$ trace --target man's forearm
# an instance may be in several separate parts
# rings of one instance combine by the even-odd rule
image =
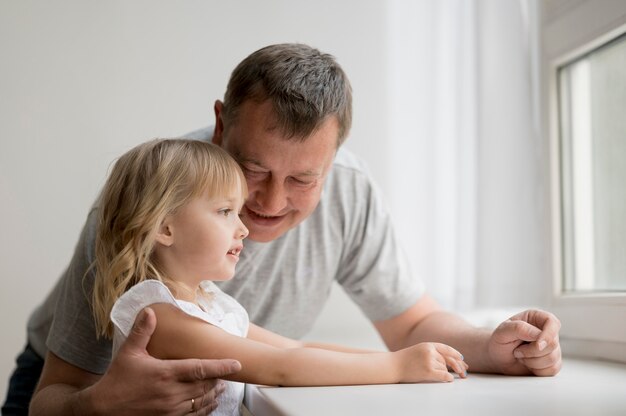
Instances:
[[[39,382],[30,404],[29,415],[96,415],[100,413],[96,410],[97,399],[102,399],[102,394],[97,394],[94,389],[101,379],[100,375],[90,373],[66,362],[53,353],[48,352]]]
[[[411,331],[407,337],[405,346],[411,345],[421,342],[441,342],[449,345],[461,352],[464,356],[466,363],[470,366],[470,371],[477,372],[495,372],[497,371],[489,359],[488,350],[488,344],[492,331],[487,329],[474,327],[457,315],[443,311],[434,311],[422,319]]]
[[[53,384],[42,389],[35,394],[30,404],[29,411],[29,416],[70,415],[96,415],[97,411],[93,407],[87,391],[73,386],[62,384]]]

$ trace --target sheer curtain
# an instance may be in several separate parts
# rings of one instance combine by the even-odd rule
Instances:
[[[537,89],[534,53],[536,34],[537,2],[533,0],[508,1],[488,0],[466,0],[410,1],[395,0],[390,2],[387,16],[389,89],[387,112],[389,138],[386,142],[390,181],[384,186],[400,234],[416,272],[426,283],[429,293],[447,308],[464,311],[480,307],[498,308],[543,303],[545,295],[547,268],[543,254],[545,250],[543,197],[545,193],[538,133]]]

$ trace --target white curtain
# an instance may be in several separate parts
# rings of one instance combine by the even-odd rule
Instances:
[[[447,308],[463,311],[479,307],[512,307],[543,302],[546,270],[543,254],[544,182],[542,174],[542,156],[535,151],[539,148],[536,73],[534,67],[536,0],[462,0],[410,1],[394,0],[389,3],[388,26],[389,39],[387,116],[389,125],[388,162],[392,180],[383,185],[388,196],[400,237],[408,251],[416,273],[426,282],[428,292]]]

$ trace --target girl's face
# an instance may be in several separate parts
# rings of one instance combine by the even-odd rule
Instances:
[[[243,202],[239,192],[233,192],[232,196],[214,197],[204,192],[166,218],[159,231],[155,251],[159,264],[167,275],[179,282],[187,285],[194,290],[201,280],[228,280],[234,275],[235,267],[239,259],[239,255],[243,248],[242,240],[248,235],[248,230],[240,220],[239,215]]]

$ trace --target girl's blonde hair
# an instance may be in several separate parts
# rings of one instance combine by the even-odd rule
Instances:
[[[94,264],[96,274],[92,298],[97,335],[112,338],[112,326],[109,315],[115,301],[126,291],[136,284],[147,279],[155,279],[170,284],[175,284],[161,273],[152,256],[157,231],[167,215],[172,214],[191,199],[206,191],[216,197],[231,196],[234,190],[240,190],[243,199],[247,194],[246,181],[237,163],[221,148],[213,144],[201,141],[181,139],[158,139],[137,146],[120,157],[115,164],[100,196],[99,205],[99,215],[95,245],[96,257]]]

